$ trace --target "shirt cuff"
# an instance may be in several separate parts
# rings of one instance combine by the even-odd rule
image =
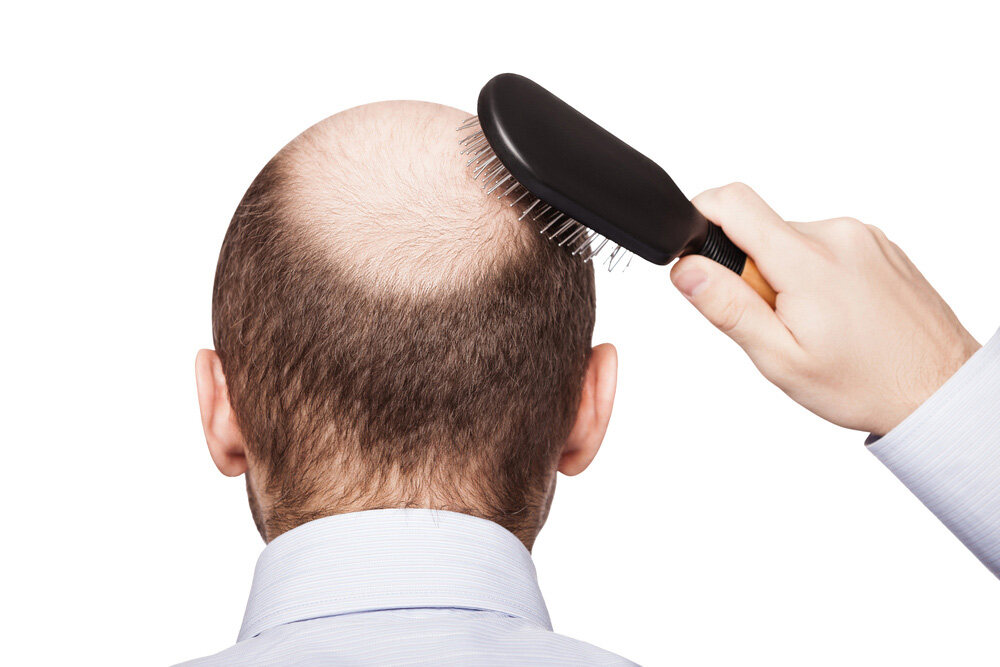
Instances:
[[[1000,330],[988,343],[971,357],[941,388],[900,424],[883,437],[876,440],[869,438],[869,450],[887,467],[979,558],[994,575],[1000,577]]]

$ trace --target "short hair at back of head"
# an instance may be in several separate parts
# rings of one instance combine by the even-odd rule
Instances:
[[[547,241],[502,203],[486,198],[465,172],[454,147],[455,110],[417,103],[388,103],[345,112],[308,130],[270,161],[253,182],[237,208],[222,244],[213,296],[213,331],[235,415],[252,457],[264,470],[264,502],[254,518],[266,539],[330,513],[385,507],[434,507],[470,513],[496,521],[530,543],[543,516],[552,470],[576,414],[596,315],[593,269]]]

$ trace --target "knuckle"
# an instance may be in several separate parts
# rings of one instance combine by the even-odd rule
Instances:
[[[855,247],[862,244],[867,240],[872,239],[872,235],[867,226],[856,219],[852,218],[838,218],[830,222],[830,230],[834,241],[849,247]]]
[[[745,184],[739,182],[735,182],[725,185],[707,190],[694,198],[694,203],[705,202],[713,204],[724,205],[740,201],[753,191]]]
[[[696,196],[692,201],[699,209],[711,211],[718,215],[738,208],[758,197],[752,188],[742,182],[734,182],[726,185],[708,190]]]
[[[751,187],[744,183],[740,182],[734,182],[720,188],[720,194],[725,198],[732,201],[742,201],[756,194]]]
[[[872,235],[876,239],[888,242],[888,238],[884,231],[878,227],[873,225],[866,225],[867,228]]]
[[[696,208],[703,209],[707,206],[711,205],[717,195],[716,189],[709,189],[700,193],[691,199]]]
[[[741,323],[744,317],[745,309],[737,299],[730,297],[724,304],[720,310],[716,323],[717,326],[723,333],[730,334],[739,329]]]
[[[834,224],[846,231],[848,230],[854,232],[858,231],[864,228],[864,224],[858,219],[851,217],[841,217],[834,220]]]
[[[822,376],[821,363],[815,358],[803,354],[796,358],[790,365],[797,377],[807,382],[814,383],[818,382]]]
[[[785,354],[781,356],[779,365],[777,371],[781,380],[787,384],[811,384],[814,380],[816,374],[814,369],[802,355],[794,354]]]

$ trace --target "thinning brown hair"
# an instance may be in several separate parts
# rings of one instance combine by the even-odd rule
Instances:
[[[304,188],[302,171],[317,160],[302,153],[318,149],[325,160],[338,161],[329,148],[341,140],[336,129],[292,143],[260,172],[237,207],[222,245],[213,294],[213,333],[235,415],[252,459],[263,468],[264,498],[254,516],[265,540],[312,519],[339,512],[388,507],[433,507],[475,514],[505,526],[530,546],[546,512],[557,456],[576,416],[596,314],[593,269],[543,239],[524,222],[499,221],[512,213],[497,205],[468,212],[449,200],[450,180],[434,206],[450,207],[448,228],[418,205],[402,208],[375,203],[363,212],[316,204],[324,197],[352,198],[343,179],[319,179],[313,188]],[[407,225],[426,225],[439,253],[430,257],[412,237],[384,231],[402,217]],[[386,233],[397,242],[367,247],[366,233]],[[436,190],[435,176],[423,175],[422,191]],[[456,250],[450,260],[442,261],[441,244]],[[415,272],[434,277],[420,284]]]

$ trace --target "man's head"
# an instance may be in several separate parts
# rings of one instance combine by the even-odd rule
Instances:
[[[213,460],[227,476],[245,473],[256,524],[266,541],[311,519],[343,512],[392,507],[431,507],[469,513],[499,522],[531,546],[550,503],[557,469],[576,475],[592,460],[606,431],[615,389],[615,350],[609,345],[591,349],[595,304],[593,268],[549,243],[502,201],[486,196],[469,175],[458,152],[455,129],[464,117],[460,111],[428,103],[388,102],[351,109],[320,122],[289,143],[261,170],[238,207],[222,245],[213,298],[214,351],[199,352],[197,372],[202,419]]]

